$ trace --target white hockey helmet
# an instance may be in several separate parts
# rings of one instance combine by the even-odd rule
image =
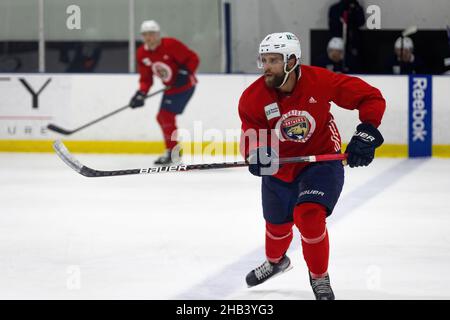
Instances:
[[[293,55],[297,58],[297,64],[300,64],[301,53],[301,49],[300,42],[294,34],[290,32],[282,32],[280,33],[273,33],[266,36],[261,42],[259,46],[259,54],[270,53],[278,53],[282,55],[285,63],[288,61],[290,56]]]
[[[403,37],[403,48],[406,49],[411,50],[411,52],[414,48],[414,44],[411,38],[409,37]],[[394,46],[395,48],[400,50],[402,46],[402,37],[398,37],[396,41]]]
[[[261,42],[259,46],[259,50],[258,67],[261,68],[263,67],[261,57],[262,54],[269,53],[277,53],[283,55],[285,77],[283,82],[279,87],[283,86],[287,80],[289,75],[296,67],[300,65],[301,53],[301,48],[299,39],[291,32],[283,32],[279,33],[273,33],[266,36]],[[289,70],[287,70],[288,60],[293,54],[296,58],[296,64]]]
[[[141,33],[148,32],[158,32],[160,31],[160,27],[158,23],[156,21],[152,20],[146,20],[148,21],[144,21],[141,25],[141,30],[140,28]]]
[[[338,37],[334,37],[330,39],[327,46],[327,50],[344,50],[344,43],[342,38]]]

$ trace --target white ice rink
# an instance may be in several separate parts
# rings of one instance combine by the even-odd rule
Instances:
[[[0,153],[0,299],[30,298],[45,299],[229,299],[313,299],[306,268],[300,251],[298,231],[289,252],[294,268],[287,273],[252,289],[245,287],[245,274],[263,261],[264,223],[261,212],[259,179],[250,175],[245,168],[182,173],[104,178],[84,178],[70,169],[53,154]],[[337,299],[450,299],[450,159],[411,160],[379,158],[368,168],[346,169],[346,181],[340,201],[328,223],[331,251],[329,272]],[[84,164],[101,169],[117,169],[149,166],[154,158],[150,156],[116,155],[76,155]]]

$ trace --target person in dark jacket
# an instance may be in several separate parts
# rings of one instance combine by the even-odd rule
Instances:
[[[349,65],[360,65],[360,54],[361,40],[360,29],[365,23],[365,15],[362,7],[357,0],[342,0],[331,6],[329,9],[328,17],[329,29],[331,37],[338,37],[343,38],[345,54],[344,57],[344,66]]]

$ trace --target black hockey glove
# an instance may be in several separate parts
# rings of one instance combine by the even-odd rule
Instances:
[[[263,146],[254,149],[250,151],[247,160],[249,164],[248,168],[251,174],[256,175],[254,176],[273,175],[278,171],[279,165],[272,163],[274,159],[278,158],[277,154],[273,149],[268,146]]]
[[[384,141],[384,140],[380,132],[372,125],[368,123],[362,123],[357,126],[356,131],[350,141],[346,149],[345,153],[348,153],[347,163],[351,167],[367,166],[374,160],[375,149],[381,145]]]
[[[185,85],[189,83],[190,72],[186,69],[184,68],[180,68],[178,71],[177,75],[173,84],[172,83],[172,87],[180,87]]]
[[[134,109],[135,108],[141,107],[144,106],[144,103],[146,95],[145,93],[139,90],[138,90],[135,94],[130,101],[129,106]]]

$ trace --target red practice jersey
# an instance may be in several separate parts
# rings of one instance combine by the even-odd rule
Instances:
[[[137,56],[138,70],[140,74],[140,90],[147,93],[153,84],[153,75],[158,76],[166,86],[173,85],[180,69],[186,69],[189,73],[189,81],[181,87],[174,87],[166,91],[167,94],[173,94],[185,91],[196,84],[197,80],[194,74],[199,64],[199,58],[197,54],[177,39],[173,38],[161,38],[161,44],[154,50],[149,50],[145,44],[139,47],[137,51]]]
[[[360,122],[368,122],[376,127],[380,125],[385,109],[385,101],[379,90],[371,86],[359,78],[333,72],[317,67],[302,65],[300,70],[301,75],[294,89],[289,95],[283,94],[277,90],[268,87],[265,83],[264,76],[260,77],[243,92],[239,102],[239,115],[242,121],[241,152],[246,159],[250,149],[270,143],[270,139],[277,139],[279,144],[279,157],[288,157],[336,153],[341,149],[341,138],[333,117],[330,111],[330,101],[343,108],[351,110],[358,109]],[[284,164],[274,176],[286,182],[292,182],[302,169],[308,165],[306,162],[296,164]],[[264,129],[268,130],[269,139],[262,139],[260,135],[257,140],[250,144],[244,133],[249,129]]]

